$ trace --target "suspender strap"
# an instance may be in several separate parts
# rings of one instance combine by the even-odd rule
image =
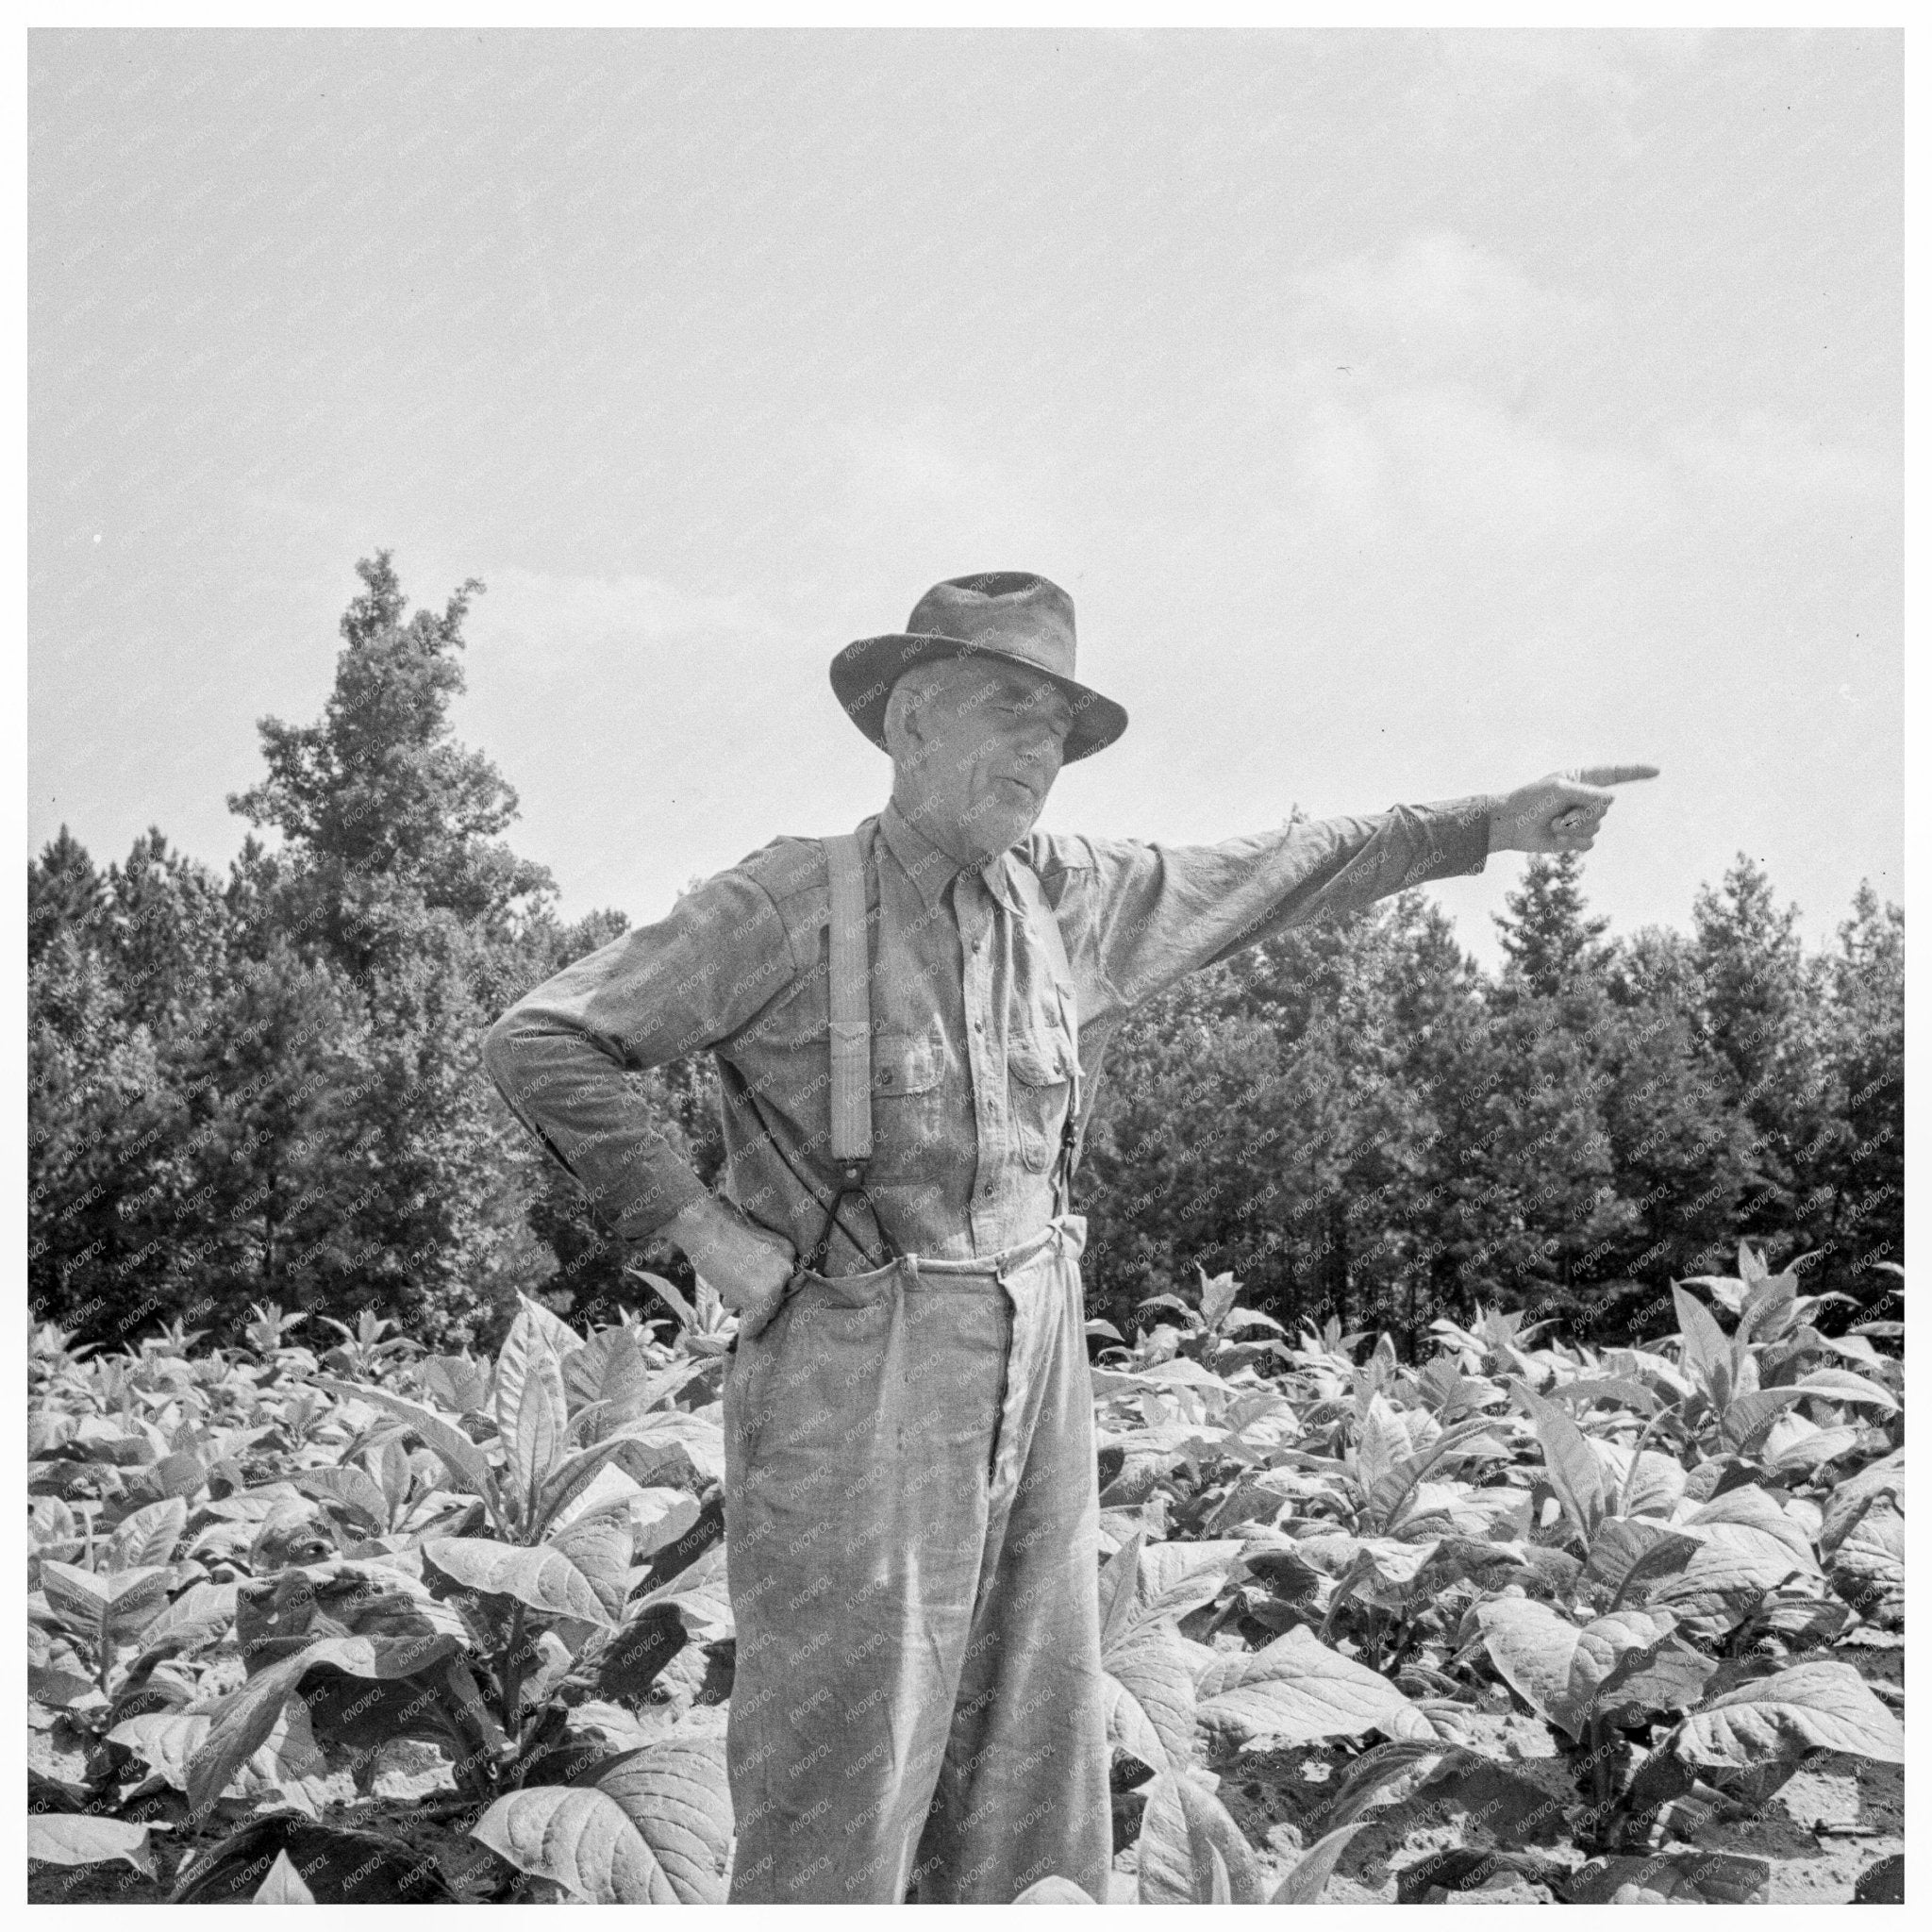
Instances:
[[[1063,940],[1054,910],[1045,901],[1037,874],[1016,857],[1008,867],[1027,911],[1028,924],[1045,952],[1055,978],[1058,1005],[1073,1045],[1072,1086],[1054,1173],[1058,1212],[1071,1212],[1071,1183],[1078,1163],[1082,1096],[1082,1079],[1079,1055],[1077,1005]]]
[[[828,968],[830,1073],[830,1151],[839,1171],[839,1184],[818,1241],[800,1259],[801,1267],[822,1271],[840,1208],[848,1193],[857,1193],[871,1210],[889,1257],[898,1255],[865,1188],[866,1169],[873,1152],[870,968],[863,858],[857,834],[845,834],[824,840],[829,865],[830,916]]]
[[[870,996],[864,874],[856,834],[845,834],[824,841],[830,867],[829,1015],[830,1026],[830,1130],[832,1158],[842,1169],[855,1168],[846,1177],[848,1185],[859,1183],[874,1147],[871,1101]]]

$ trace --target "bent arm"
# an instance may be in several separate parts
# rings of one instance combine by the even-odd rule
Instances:
[[[717,875],[687,894],[662,922],[637,929],[573,964],[525,996],[488,1030],[484,1064],[516,1117],[583,1187],[599,1220],[628,1243],[643,1240],[708,1194],[699,1176],[652,1123],[645,1102],[626,1077],[728,1039],[791,981],[796,970],[782,918],[765,889],[739,869]]]

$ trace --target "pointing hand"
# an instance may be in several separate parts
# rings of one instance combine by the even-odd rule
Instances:
[[[1642,764],[1591,766],[1554,774],[1495,800],[1491,818],[1489,851],[1519,850],[1535,853],[1580,852],[1591,849],[1597,828],[1615,798],[1606,788],[1658,775],[1658,768]]]

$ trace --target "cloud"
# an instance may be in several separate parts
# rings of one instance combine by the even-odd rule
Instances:
[[[1293,472],[1306,502],[1345,519],[1374,523],[1413,541],[1426,534],[1495,551],[1519,552],[1562,541],[1632,541],[1653,533],[1668,511],[1660,499],[1656,467],[1625,451],[1591,448],[1542,433],[1477,393],[1447,385],[1400,390],[1352,405],[1328,400],[1315,405],[1307,434],[1294,450]]]
[[[1444,543],[1507,557],[1556,546],[1625,546],[1684,531],[1757,537],[1824,512],[1870,509],[1894,488],[1888,461],[1877,452],[1828,441],[1796,422],[1761,410],[1733,420],[1625,425],[1607,435],[1596,417],[1579,427],[1574,409],[1597,388],[1579,389],[1574,371],[1607,365],[1616,355],[1615,317],[1602,301],[1539,282],[1512,260],[1441,229],[1306,273],[1295,284],[1274,403],[1288,432],[1288,464],[1301,521],[1315,517],[1407,544]]]
[[[771,620],[746,596],[693,593],[662,579],[638,575],[605,576],[541,573],[508,567],[493,573],[476,611],[491,628],[524,635],[570,636],[602,643],[627,638],[655,642],[697,634],[769,637],[774,627]]]
[[[1825,442],[1799,424],[1760,412],[1727,427],[1708,425],[1668,432],[1654,448],[1585,441],[1557,434],[1472,390],[1444,384],[1407,388],[1356,400],[1314,399],[1290,456],[1301,510],[1414,544],[1433,540],[1509,555],[1558,546],[1628,546],[1673,535],[1727,533],[1755,541],[1827,515],[1865,514],[1883,507],[1895,491],[1890,468],[1876,453]]]
[[[1756,506],[1762,519],[1780,520],[1834,505],[1850,504],[1871,508],[1897,499],[1898,478],[1894,465],[1877,451],[1828,442],[1807,426],[1765,411],[1749,412],[1729,429],[1682,428],[1667,436],[1664,460],[1681,490]]]
[[[1515,263],[1450,231],[1439,230],[1411,236],[1391,250],[1366,253],[1301,275],[1295,286],[1296,329],[1344,364],[1356,358],[1376,367],[1399,366],[1407,372],[1456,362],[1483,364],[1533,352],[1555,338],[1569,340],[1601,321],[1603,305],[1575,293],[1541,287]]]
[[[843,487],[836,510],[835,545],[862,581],[923,584],[976,570],[1020,568],[1053,573],[1059,534],[1068,521],[1052,475],[1053,458],[1008,426],[997,455],[988,452],[983,430],[930,413],[901,421],[855,423],[843,430]]]
[[[1711,36],[1704,30],[1457,29],[1428,35],[1440,75],[1459,106],[1469,106],[1473,95],[1491,108],[1558,89],[1607,113],[1621,125],[1624,111],[1657,81],[1689,69],[1703,58]]]

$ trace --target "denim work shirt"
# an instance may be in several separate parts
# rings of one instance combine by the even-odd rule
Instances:
[[[1185,975],[1319,915],[1351,912],[1405,888],[1485,868],[1491,800],[1481,796],[1316,822],[1210,845],[1181,846],[1039,832],[979,869],[963,868],[931,843],[893,803],[858,828],[866,878],[871,970],[874,1153],[865,1183],[877,1215],[855,1193],[843,1202],[821,1272],[848,1274],[881,1262],[880,1221],[898,1252],[958,1260],[994,1254],[1038,1231],[1055,1211],[1052,1171],[1072,1092],[1075,1032],[1084,1116],[1089,1116],[1108,1036],[1128,1009]],[[818,1241],[840,1181],[829,1145],[828,863],[818,841],[783,837],[689,891],[660,922],[630,932],[535,988],[490,1029],[484,1060],[512,1109],[586,1190],[599,1219],[627,1243],[643,1240],[707,1191],[696,1174],[651,1124],[641,1099],[622,1076],[708,1048],[718,1060],[726,1162],[719,1191],[803,1253]],[[1060,985],[1013,880],[1019,866],[1030,867],[1058,924],[1073,985]]]

